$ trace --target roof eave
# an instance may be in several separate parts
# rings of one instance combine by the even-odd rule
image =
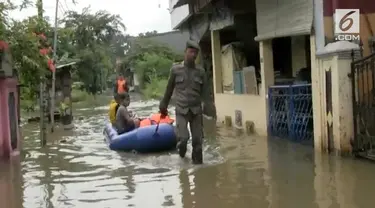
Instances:
[[[178,1],[173,7],[173,9],[180,7],[189,3],[189,0],[178,0]]]
[[[172,29],[176,30],[180,30],[184,24],[185,24],[190,20],[193,15],[194,14],[190,14],[188,15],[179,23]]]

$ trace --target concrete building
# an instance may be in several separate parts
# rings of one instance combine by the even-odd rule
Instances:
[[[144,39],[148,39],[156,43],[164,45],[168,47],[172,50],[177,54],[181,54],[182,55],[185,49],[186,43],[186,42],[189,38],[189,34],[186,30],[185,32],[177,30],[163,33],[159,33],[147,36],[148,37],[141,37]],[[139,84],[140,84],[138,76],[134,73],[134,69],[130,69],[131,76],[132,78],[131,83],[135,90],[137,91],[139,88]],[[132,37],[130,42],[134,41],[137,37]]]
[[[212,73],[215,102],[219,121],[230,123],[236,128],[247,129],[247,124],[252,124],[256,134],[286,137],[300,141],[309,140],[318,151],[336,151],[342,153],[351,153],[361,133],[357,130],[366,131],[366,127],[358,127],[358,123],[352,122],[360,115],[358,110],[353,114],[353,105],[362,97],[368,96],[372,92],[373,78],[366,87],[358,88],[371,74],[352,74],[356,71],[351,66],[353,59],[357,59],[361,51],[358,44],[344,41],[334,42],[333,26],[335,9],[360,9],[360,34],[362,41],[364,55],[371,54],[371,33],[375,24],[371,2],[356,3],[348,0],[288,0],[276,2],[276,0],[255,0],[251,1],[237,0],[226,1],[196,0],[186,1],[180,0],[171,8],[183,5],[189,9],[189,14],[175,25],[182,31],[189,31],[190,38],[200,42],[204,59],[212,59]],[[171,14],[172,18],[178,16],[176,8]],[[368,140],[374,132],[366,137]],[[366,149],[371,150],[372,146]]]
[[[172,49],[172,50],[178,54],[183,54],[184,50],[185,50],[186,42],[189,38],[189,34],[190,33],[186,32],[175,30],[176,31],[172,31],[163,33],[158,33],[154,35],[149,36],[146,38],[157,43],[165,45]]]

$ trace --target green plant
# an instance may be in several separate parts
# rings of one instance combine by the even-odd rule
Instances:
[[[164,78],[155,78],[151,79],[150,83],[146,84],[145,88],[142,91],[142,93],[146,99],[158,99],[162,97],[163,97],[167,84],[168,80]]]
[[[72,92],[71,97],[72,95],[72,102],[74,102],[72,103],[85,101],[92,100],[92,96],[87,93],[86,91],[78,90],[73,89]]]
[[[144,88],[147,83],[151,83],[153,79],[166,79],[168,78],[170,69],[174,61],[160,54],[150,53],[146,53],[141,60],[138,60],[135,64],[135,71],[137,74],[139,78],[141,88]]]

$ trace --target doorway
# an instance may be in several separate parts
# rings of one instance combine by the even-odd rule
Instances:
[[[18,119],[16,115],[16,105],[14,92],[10,92],[8,95],[8,111],[9,116],[10,128],[11,144],[12,150],[16,149],[18,146],[18,142],[17,125],[17,121]]]

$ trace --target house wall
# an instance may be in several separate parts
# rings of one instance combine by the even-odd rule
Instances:
[[[221,60],[221,54],[220,31],[211,31],[212,52],[213,66],[214,94],[218,121],[223,122],[226,116],[230,116],[232,118],[232,122],[234,125],[235,111],[238,110],[242,111],[242,123],[249,121],[253,122],[255,132],[260,135],[267,135],[267,116],[268,108],[266,100],[267,95],[267,91],[263,90],[274,83],[272,45],[271,41],[261,42],[260,45],[260,60],[269,60],[266,62],[261,62],[261,71],[262,83],[259,91],[259,95],[239,94],[222,94],[222,72],[223,68]]]
[[[7,157],[11,155],[18,155],[21,148],[20,136],[19,132],[18,115],[17,106],[13,109],[15,110],[18,136],[18,147],[16,150],[12,151],[10,140],[10,123],[8,103],[8,94],[13,91],[15,98],[15,102],[16,106],[19,105],[17,97],[18,96],[17,91],[17,80],[12,78],[8,78],[4,79],[0,79],[0,122],[1,120],[0,127],[0,157]]]
[[[345,154],[351,152],[351,148],[350,141],[353,137],[353,114],[351,81],[347,75],[350,71],[351,58],[350,54],[352,50],[359,50],[358,45],[347,42],[338,42],[326,45],[325,37],[333,38],[333,20],[332,16],[335,8],[361,8],[361,35],[365,48],[365,54],[370,52],[367,40],[372,36],[375,29],[375,4],[370,0],[358,2],[347,0],[314,0],[314,28],[310,36],[310,49],[313,109],[314,127],[314,146],[317,151],[326,151],[328,148],[329,139],[333,141],[333,149],[338,152]],[[218,121],[220,122],[224,121],[226,116],[230,116],[234,124],[235,110],[242,110],[243,121],[253,121],[255,125],[255,131],[260,135],[267,135],[268,112],[267,93],[268,87],[274,84],[273,54],[272,51],[272,40],[266,40],[259,42],[260,59],[261,79],[260,91],[259,95],[248,95],[226,94],[221,93],[222,87],[223,67],[221,63],[221,52],[220,35],[219,31],[211,31],[211,39],[213,67],[213,83]],[[293,75],[297,73],[298,69],[307,66],[306,59],[305,43],[301,37],[292,37],[292,59]],[[330,82],[332,87],[331,92],[327,92],[327,71],[331,72]],[[327,93],[331,94],[332,108],[327,113]],[[332,134],[328,134],[328,127],[332,127]]]
[[[216,105],[218,121],[223,122],[226,116],[230,116],[232,119],[232,123],[234,123],[235,113],[236,109],[242,111],[243,124],[246,121],[254,122],[255,132],[260,135],[267,135],[268,111],[268,105],[267,101],[268,93],[268,87],[274,84],[273,52],[272,49],[272,40],[260,42],[259,47],[260,54],[261,82],[259,86],[259,94],[238,94],[222,93],[223,84],[222,80],[224,71],[231,71],[228,73],[233,73],[233,69],[222,63],[222,55],[221,50],[220,35],[219,31],[211,31],[212,50],[213,62],[213,72],[215,105]],[[293,71],[295,75],[300,68],[306,67],[305,40],[305,36],[297,36],[292,38],[292,51],[293,57],[292,59]]]
[[[189,36],[190,37],[188,32],[174,31],[170,31],[172,32],[161,33],[148,37],[147,38],[158,43],[163,44],[169,47],[177,53],[182,55],[185,49],[187,40],[189,40]]]

